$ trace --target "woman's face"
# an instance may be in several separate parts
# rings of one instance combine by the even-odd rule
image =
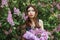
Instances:
[[[30,18],[34,18],[35,14],[35,12],[34,8],[30,7],[28,9],[28,17]]]

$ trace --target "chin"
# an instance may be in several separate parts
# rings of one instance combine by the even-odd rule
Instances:
[[[28,17],[30,18],[34,18],[34,15],[32,16],[29,15]]]
[[[30,18],[34,18],[34,16],[30,16]]]

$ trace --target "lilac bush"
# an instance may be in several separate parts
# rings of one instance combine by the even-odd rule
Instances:
[[[32,4],[33,5],[36,6],[37,9],[38,9],[38,18],[43,20],[44,23],[44,29],[49,31],[50,33],[53,34],[51,37],[54,36],[54,38],[53,39],[56,40],[57,39],[57,40],[60,40],[60,26],[58,24],[60,24],[60,15],[59,14],[60,14],[60,0],[29,0],[27,1],[27,0],[0,0],[0,22],[1,24],[0,24],[0,40],[20,40],[20,36],[21,34],[20,34],[21,32],[20,31],[21,31],[21,27],[19,25],[21,25],[24,24],[25,20],[29,17],[25,15],[25,13],[22,12],[25,12],[25,9],[27,5]],[[38,39],[39,40],[39,36],[41,40],[43,39],[44,40],[45,39],[45,37],[41,37],[41,35],[44,36],[46,35],[44,33],[45,31],[40,35],[40,31],[37,30],[37,31],[36,30],[31,30],[31,31],[29,31],[31,33],[34,34],[34,37],[32,37],[33,39],[30,39],[33,40],[34,39],[35,40]],[[50,32],[50,31],[53,31],[54,28],[56,27],[56,30],[54,32]],[[49,37],[50,39],[47,40],[50,40],[51,39],[50,36]],[[8,8],[11,10],[8,10]],[[57,16],[56,15],[57,15]],[[59,27],[58,26],[59,26]],[[11,28],[11,29],[10,28]],[[36,31],[36,32],[35,32]],[[44,34],[44,35],[43,34]]]

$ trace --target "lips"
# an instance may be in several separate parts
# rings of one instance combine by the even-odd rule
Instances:
[[[34,15],[29,15],[32,16]]]
[[[33,14],[31,12],[29,16],[33,16]]]

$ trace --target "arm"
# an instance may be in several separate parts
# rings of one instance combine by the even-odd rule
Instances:
[[[42,34],[41,35],[40,40],[48,40],[48,34],[46,30],[45,32],[43,25],[43,21],[39,19],[39,25],[40,25],[42,30],[44,30]]]
[[[43,23],[43,22],[40,18],[39,20],[39,25],[42,27],[40,28],[44,30]]]

